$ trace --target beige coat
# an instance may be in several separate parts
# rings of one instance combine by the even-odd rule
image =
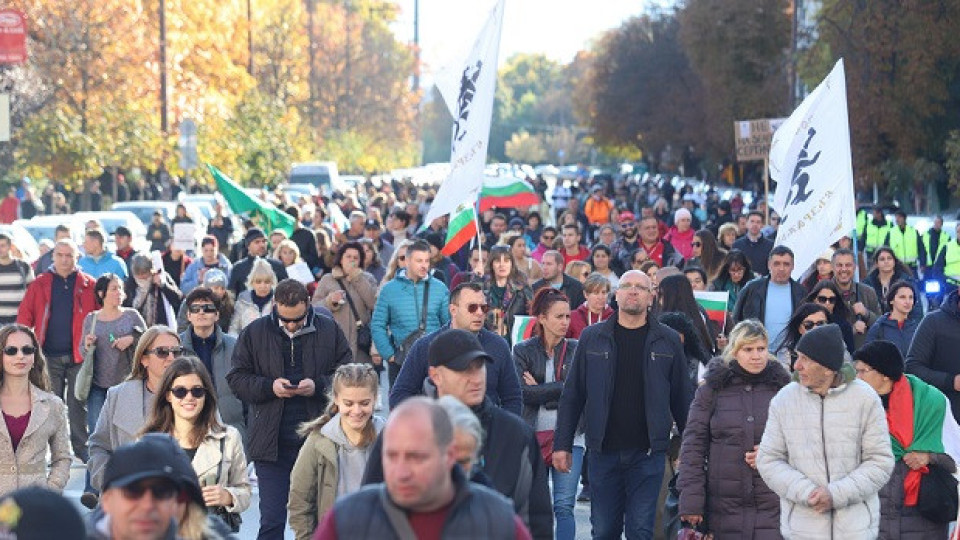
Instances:
[[[52,394],[39,389],[31,384],[31,411],[27,428],[15,452],[5,422],[0,421],[0,495],[28,486],[41,486],[60,492],[69,480],[71,460],[68,432],[65,413],[65,407],[61,399]],[[50,468],[48,472],[46,457],[49,448],[50,454]]]
[[[369,325],[376,302],[377,290],[377,284],[375,278],[367,272],[361,272],[352,277],[346,277],[340,267],[335,267],[331,272],[322,277],[314,294],[312,304],[325,306],[333,313],[334,319],[344,332],[350,345],[353,356],[355,362],[368,363],[372,361],[369,355],[358,350],[356,320],[348,303],[340,304],[332,304],[326,299],[331,292],[343,290],[336,278],[341,279],[346,287],[346,291],[352,299],[362,323]]]
[[[310,540],[322,517],[333,505],[336,499],[338,483],[338,462],[337,449],[334,442],[320,433],[320,429],[315,429],[310,433],[302,447],[291,474],[290,493],[288,503],[289,523],[294,532],[297,540]]]
[[[250,504],[252,489],[248,479],[247,470],[247,463],[243,448],[241,437],[237,429],[231,426],[226,426],[226,430],[215,434],[209,432],[198,448],[192,464],[202,486],[214,485],[219,472],[219,480],[215,484],[223,487],[230,492],[233,498],[233,506],[225,508],[230,512],[240,513],[246,510]],[[222,455],[220,448],[221,440],[225,441]]]

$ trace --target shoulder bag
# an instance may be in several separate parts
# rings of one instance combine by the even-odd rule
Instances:
[[[369,355],[372,345],[372,336],[370,327],[362,322],[351,296],[340,278],[336,278],[336,280],[343,290],[346,299],[356,322],[356,344],[358,349]]]
[[[230,528],[233,533],[238,533],[242,522],[241,514],[227,511],[226,507],[218,506],[215,509],[215,514]],[[221,476],[224,458],[225,441],[226,437],[224,436],[220,441],[221,458],[218,467],[216,478],[216,485],[219,485],[219,481]]]
[[[92,384],[92,380],[94,372],[96,345],[84,349],[83,358],[80,370],[78,371],[74,388],[74,394],[76,399],[81,402],[87,401]],[[93,318],[91,328],[89,334],[95,334],[98,311],[92,312]],[[81,339],[85,340],[86,334]]]
[[[957,518],[958,504],[960,504],[960,497],[958,497],[958,482],[954,476],[941,466],[931,464],[927,465],[929,472],[921,476],[917,505],[918,512],[925,518],[935,523],[949,523]]]
[[[429,292],[430,278],[425,279],[422,311],[419,315],[419,324],[418,328],[409,334],[395,350],[394,361],[398,366],[402,366],[406,356],[409,352],[415,342],[424,335],[426,328],[426,321],[428,306],[428,296]],[[414,294],[415,292],[415,284],[414,286]],[[416,302],[414,305],[416,309]]]
[[[555,430],[542,430],[535,433],[540,449],[542,458],[545,464],[548,468],[552,467],[552,457],[554,442]],[[567,349],[568,340],[564,337],[562,350],[554,362],[555,378],[555,382],[564,382],[561,377]]]

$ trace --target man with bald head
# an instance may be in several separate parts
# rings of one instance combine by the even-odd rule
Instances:
[[[509,499],[485,487],[469,482],[457,464],[453,443],[453,426],[445,410],[433,400],[423,397],[414,397],[406,400],[393,410],[382,433],[383,483],[368,485],[357,492],[339,500],[323,519],[315,537],[322,539],[441,538],[506,538],[529,539],[530,535],[523,523],[515,514]]]
[[[674,420],[682,433],[694,391],[679,335],[648,315],[654,297],[650,278],[642,271],[632,270],[623,274],[616,294],[619,311],[607,320],[584,329],[561,395],[554,443],[553,464],[558,471],[567,472],[571,468],[573,439],[582,414],[586,425],[586,444],[590,448],[589,471],[591,491],[591,521],[594,538],[620,538],[626,528],[626,538],[652,538],[657,501],[664,472],[665,456]]]

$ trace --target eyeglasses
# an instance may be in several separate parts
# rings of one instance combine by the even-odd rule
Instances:
[[[858,377],[870,372],[875,370],[872,368],[866,367],[868,368],[856,368],[855,371]]]
[[[827,303],[834,304],[838,301],[836,296],[830,296],[818,295],[816,298],[817,302],[822,303]]]
[[[293,318],[287,318],[282,316],[278,314],[278,319],[283,323],[297,323],[303,321],[307,315],[307,311],[305,311],[297,317]]]
[[[148,354],[152,354],[160,358],[165,358],[172,354],[175,356],[180,354],[183,352],[183,348],[178,346],[176,347],[164,347],[160,346],[162,347],[157,347],[144,351]]]
[[[8,346],[3,349],[3,353],[8,356],[15,356],[18,352],[22,352],[23,356],[30,356],[35,354],[36,350],[34,346],[30,345],[26,345],[20,348],[13,346]]]
[[[621,227],[624,228],[632,228],[636,226],[635,222],[623,222],[625,223],[621,223]]]
[[[702,247],[702,243],[700,242],[692,242],[691,245],[693,247]]]
[[[650,286],[645,286],[639,283],[625,284],[621,283],[618,288],[621,290],[631,291],[629,290],[644,291],[650,291]]]
[[[541,240],[548,242],[555,240],[556,236],[541,235]]]
[[[180,494],[180,488],[172,482],[166,481],[147,484],[140,482],[135,483],[122,487],[121,491],[125,498],[132,500],[138,500],[149,490],[154,500],[163,501],[172,499]]]
[[[181,400],[185,398],[188,393],[197,399],[205,398],[206,392],[206,388],[199,386],[188,388],[182,386],[172,387],[170,391],[174,397]]]
[[[189,306],[189,312],[193,314],[204,313],[215,313],[218,311],[215,305],[211,304],[197,304]]]
[[[484,303],[485,304],[471,303],[466,306],[468,313],[473,314],[479,310],[485,314],[489,311],[491,305]]]
[[[812,321],[806,320],[801,323],[804,329],[808,331],[813,329],[813,328],[826,325],[828,321]]]
[[[406,256],[404,255],[398,255],[397,257],[397,261],[401,262],[405,261]]]

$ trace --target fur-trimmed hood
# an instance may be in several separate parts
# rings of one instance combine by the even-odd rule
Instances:
[[[741,377],[727,364],[723,357],[718,356],[711,359],[707,366],[707,370],[703,382],[718,390],[727,387],[736,382],[741,381]],[[780,389],[790,383],[790,375],[779,361],[769,355],[767,365],[755,381],[750,381],[754,384],[760,384],[764,383],[773,385]]]

